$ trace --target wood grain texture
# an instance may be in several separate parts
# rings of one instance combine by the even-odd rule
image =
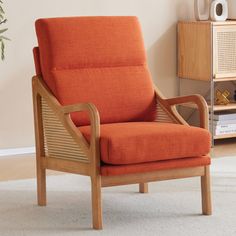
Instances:
[[[46,198],[46,169],[43,165],[43,162],[45,157],[44,144],[43,123],[42,116],[41,103],[41,99],[38,93],[34,92],[35,90],[35,84],[33,79],[32,83],[33,91],[33,97],[34,117],[35,136],[36,150],[36,163],[37,183],[37,193],[38,205],[41,206],[45,206],[47,201]]]
[[[207,81],[211,80],[212,73],[211,71],[212,59],[211,48],[212,44],[211,35],[212,23],[208,21],[200,22],[179,22],[178,25],[178,77],[185,79],[203,80]]]
[[[139,192],[142,193],[148,193],[148,183],[140,183],[139,186]]]
[[[101,230],[103,226],[102,225],[102,211],[101,194],[101,177],[102,176],[99,175],[91,177],[91,186],[92,204],[92,209],[93,227],[94,229]]]
[[[192,168],[184,168],[178,169],[162,170],[143,173],[131,174],[124,175],[108,176],[102,176],[102,187],[106,187],[122,185],[135,184],[142,182],[144,183],[148,182],[152,182],[166,180],[182,178],[185,178],[197,176],[203,176],[205,172],[204,167],[196,167]]]
[[[218,22],[204,21],[180,21],[178,24],[178,76],[183,79],[189,79],[210,81],[212,79],[232,78],[236,76],[236,61],[235,63],[236,50],[234,46],[236,42],[236,26],[235,21]]]
[[[201,176],[201,186],[202,204],[202,213],[205,215],[211,215],[212,213],[211,193],[210,175],[210,169],[208,165],[207,167],[206,165],[204,174],[205,175]]]
[[[64,172],[78,174],[89,176],[90,176],[90,165],[87,163],[79,163],[79,166],[77,160],[67,160],[49,157],[47,157],[43,159],[42,166],[46,169],[47,169]]]

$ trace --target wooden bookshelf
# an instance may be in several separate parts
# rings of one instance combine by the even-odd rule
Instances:
[[[178,77],[182,80],[190,80],[207,81],[206,85],[209,86],[209,94],[205,96],[213,100],[215,96],[215,90],[219,82],[223,83],[228,81],[232,81],[232,86],[236,86],[236,50],[235,46],[236,42],[236,21],[213,22],[211,21],[180,21],[178,24]],[[236,113],[236,102],[232,101],[229,105],[215,105],[213,101],[208,101],[208,103],[210,114],[210,119],[213,119],[212,115],[216,112],[220,113],[224,111],[231,110],[233,114]],[[214,136],[214,129],[213,125],[210,125],[210,130],[212,134],[214,145],[214,139],[221,139],[233,137],[236,137],[236,133],[231,134],[219,135]],[[181,104],[184,106],[196,109],[197,105],[190,104]],[[183,96],[188,94],[179,94]]]

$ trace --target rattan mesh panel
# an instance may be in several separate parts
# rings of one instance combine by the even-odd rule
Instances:
[[[155,120],[156,122],[165,123],[176,123],[176,122],[172,120],[172,119],[164,109],[163,109],[161,104],[157,102],[156,118]]]
[[[235,73],[236,71],[236,31],[219,31],[221,32],[217,32],[217,58],[217,63],[218,73]]]
[[[44,99],[41,100],[42,112],[43,123],[44,139],[45,155],[49,157],[70,160],[74,160],[82,162],[87,162],[89,161],[82,149],[80,147],[78,143],[73,139],[69,133],[64,127],[53,111],[48,105]]]

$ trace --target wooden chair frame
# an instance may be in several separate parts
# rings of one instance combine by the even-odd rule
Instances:
[[[210,177],[209,166],[204,166],[189,168],[174,169],[155,171],[144,173],[131,174],[115,176],[100,176],[100,147],[99,143],[100,133],[100,121],[99,114],[95,106],[90,103],[85,103],[66,106],[62,106],[48,89],[40,76],[34,76],[32,80],[35,129],[36,145],[37,179],[37,189],[38,205],[42,206],[46,206],[46,169],[72,173],[90,176],[91,180],[92,207],[93,225],[93,229],[102,229],[101,187],[105,187],[130,184],[139,184],[139,191],[142,193],[148,193],[148,182],[191,177],[197,176],[201,177],[202,211],[203,215],[210,215],[212,211],[211,206]],[[158,122],[168,122],[188,125],[177,111],[176,105],[186,103],[195,103],[199,107],[200,121],[200,127],[208,129],[208,107],[204,98],[199,95],[195,95],[166,99],[155,87],[158,113],[156,120]],[[82,112],[86,111],[90,117],[91,137],[90,143],[87,142],[77,127],[75,126],[70,117],[70,112]]]

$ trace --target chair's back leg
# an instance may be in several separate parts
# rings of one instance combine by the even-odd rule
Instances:
[[[210,177],[210,170],[209,166],[206,166],[205,169],[205,175],[203,176],[201,176],[201,185],[202,203],[202,213],[205,215],[211,215],[212,213],[211,195]]]
[[[96,229],[102,229],[102,212],[101,195],[101,176],[99,175],[97,176],[91,177],[91,185],[92,203],[92,208],[93,224],[93,228]]]
[[[44,150],[44,144],[43,125],[42,118],[41,101],[41,97],[36,93],[34,86],[34,82],[33,84],[33,96],[34,116],[35,135],[36,145],[36,157],[37,185],[37,193],[38,205],[43,206],[47,205],[46,204],[46,171],[44,167],[43,166],[43,162],[42,157],[43,159],[45,155]]]
[[[46,206],[46,170],[41,167],[41,165],[40,161],[41,160],[37,160],[37,193],[38,205],[41,206]],[[37,159],[41,158],[39,157],[37,157]]]
[[[148,183],[140,183],[139,186],[139,192],[142,193],[148,193]]]

